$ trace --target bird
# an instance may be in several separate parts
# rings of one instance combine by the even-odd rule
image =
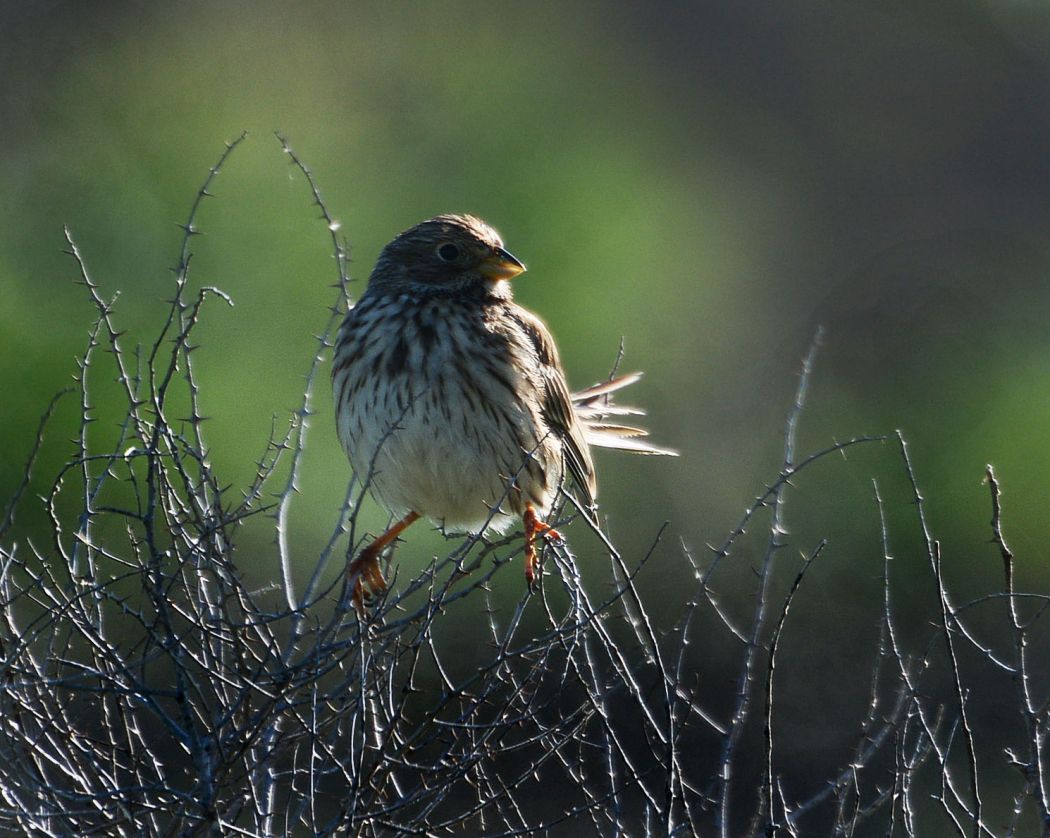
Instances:
[[[363,293],[343,318],[333,347],[332,380],[338,436],[354,472],[395,522],[347,564],[354,605],[361,614],[365,597],[385,592],[386,582],[378,563],[383,552],[413,522],[424,517],[452,532],[505,531],[519,519],[524,527],[524,568],[527,587],[534,590],[541,572],[536,546],[537,535],[560,540],[561,534],[547,521],[564,481],[570,481],[582,509],[593,510],[598,492],[591,446],[609,447],[646,454],[676,454],[648,443],[644,429],[608,422],[609,417],[643,412],[611,403],[611,394],[637,381],[641,373],[616,376],[575,393],[570,391],[553,336],[540,318],[513,300],[512,280],[526,271],[526,265],[509,252],[496,230],[474,215],[445,213],[404,230],[382,249]]]

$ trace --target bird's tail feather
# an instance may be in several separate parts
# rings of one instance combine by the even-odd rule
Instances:
[[[592,446],[609,448],[650,455],[677,456],[677,452],[651,444],[640,438],[649,435],[645,429],[624,425],[606,423],[606,417],[613,416],[646,415],[642,409],[612,404],[612,394],[636,382],[641,376],[642,372],[636,372],[598,383],[572,394],[572,399],[574,410],[583,427],[586,440]]]

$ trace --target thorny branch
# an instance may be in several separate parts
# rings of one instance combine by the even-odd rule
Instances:
[[[503,570],[522,555],[521,536],[461,538],[412,578],[399,578],[363,622],[346,604],[345,574],[330,559],[356,540],[357,517],[369,475],[357,475],[333,513],[331,536],[304,570],[291,537],[316,382],[340,317],[350,303],[347,246],[310,170],[280,135],[281,149],[304,178],[334,247],[338,292],[309,360],[302,399],[286,421],[276,420],[251,480],[235,494],[211,464],[191,339],[213,296],[232,303],[219,289],[191,288],[192,241],[200,232],[198,214],[242,134],[210,169],[183,225],[173,291],[160,331],[141,350],[121,331],[115,298],[107,299],[67,229],[68,248],[95,312],[86,350],[75,363],[80,418],[69,463],[43,481],[47,539],[19,530],[16,514],[27,504],[56,396],[43,415],[23,477],[0,519],[0,827],[33,835],[357,834],[831,835],[915,835],[932,817],[961,835],[1016,835],[1034,827],[1050,835],[1047,765],[1048,696],[1034,664],[1047,641],[1042,622],[1050,597],[1016,591],[1015,557],[1004,536],[1000,486],[991,467],[992,539],[1003,563],[1004,587],[957,606],[950,594],[950,562],[933,533],[903,435],[897,437],[926,562],[935,582],[934,621],[920,638],[904,630],[894,595],[899,566],[916,555],[893,556],[887,502],[875,484],[882,587],[877,645],[866,665],[867,702],[844,760],[818,782],[784,757],[789,709],[778,702],[787,684],[807,677],[790,657],[790,637],[811,602],[805,593],[836,546],[824,540],[799,563],[788,550],[787,496],[814,463],[886,437],[861,435],[800,456],[797,435],[821,334],[808,352],[786,425],[783,463],[706,563],[684,550],[682,566],[698,580],[691,597],[652,600],[653,561],[669,562],[664,524],[641,555],[625,557],[567,493],[563,512],[593,528],[574,544],[609,561],[604,580],[584,572],[566,543],[547,544],[548,581],[538,597]],[[1023,733],[1006,751],[973,710],[976,660],[1006,681]],[[250,590],[234,562],[236,542],[253,526],[272,536],[274,588]],[[765,539],[747,592],[717,592],[753,527]],[[99,430],[93,383],[115,374],[124,403],[115,435]],[[1003,763],[1020,778],[1008,791],[1009,811],[996,810],[983,773]],[[721,693],[709,687],[719,657],[736,676]],[[1002,599],[1001,637],[970,615],[985,614]],[[296,572],[308,580],[297,594]]]

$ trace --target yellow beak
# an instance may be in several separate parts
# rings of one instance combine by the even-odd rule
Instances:
[[[494,249],[492,254],[479,265],[478,270],[487,277],[496,280],[510,279],[524,272],[526,268],[524,264],[502,247]]]

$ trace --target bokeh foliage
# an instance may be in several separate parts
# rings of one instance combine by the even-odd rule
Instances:
[[[726,532],[779,463],[780,431],[801,356],[818,321],[828,330],[800,440],[803,449],[855,434],[906,430],[952,581],[979,592],[999,573],[988,540],[984,463],[997,464],[1023,583],[1046,588],[1049,517],[1042,491],[1050,461],[1049,251],[1050,17],[1041,4],[994,2],[848,4],[578,3],[44,3],[0,8],[0,116],[7,152],[0,161],[0,260],[1,498],[15,488],[42,409],[74,370],[93,316],[63,248],[62,224],[71,228],[98,283],[119,301],[129,340],[149,333],[167,295],[188,200],[223,140],[250,131],[199,220],[207,235],[194,241],[194,281],[224,288],[237,306],[215,307],[200,327],[198,363],[214,459],[233,482],[248,480],[274,420],[294,408],[336,276],[323,227],[270,132],[280,128],[311,165],[353,248],[353,273],[362,284],[378,249],[399,230],[438,211],[474,211],[493,222],[530,269],[518,284],[519,299],[551,323],[573,381],[580,386],[605,375],[623,337],[627,367],[648,370],[634,397],[649,408],[656,438],[683,452],[678,462],[601,457],[602,502],[624,554],[647,547],[662,519],[672,522],[661,571],[640,581],[671,601],[687,568],[676,553],[679,540],[698,553]],[[869,477],[881,477],[902,563],[909,560],[910,509],[893,453],[871,449],[808,476],[791,518],[793,549],[831,538],[815,580],[839,629],[825,653],[831,673],[871,637],[880,551]],[[295,531],[306,554],[325,540],[348,477],[321,387]],[[260,584],[276,578],[269,541],[245,533],[239,566]],[[400,558],[421,564],[440,544],[417,533]],[[58,444],[45,450],[39,474],[52,475],[67,456]],[[74,433],[75,404],[61,406],[54,427]],[[92,434],[115,434],[103,397]],[[929,604],[917,589],[910,597],[918,619]],[[19,523],[31,537],[41,522],[24,512]],[[753,555],[739,552],[742,579]]]

